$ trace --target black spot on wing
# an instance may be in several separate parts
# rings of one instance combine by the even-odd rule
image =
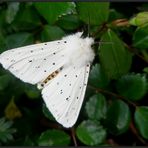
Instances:
[[[40,66],[36,66],[35,68],[40,68]]]

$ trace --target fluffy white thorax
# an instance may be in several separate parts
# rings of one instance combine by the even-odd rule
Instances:
[[[92,62],[94,58],[95,55],[93,49],[92,50],[91,46],[94,42],[94,39],[89,37],[83,38],[81,37],[82,33],[83,32],[78,32],[78,33],[71,35],[68,36],[63,38],[64,41],[66,41],[65,50],[65,55],[67,59],[67,65],[76,64],[77,64],[79,68],[79,66],[83,66],[87,64]]]

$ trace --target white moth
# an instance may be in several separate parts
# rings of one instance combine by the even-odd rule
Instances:
[[[84,97],[90,69],[90,65],[94,58],[94,53],[91,47],[94,41],[91,37],[82,38],[82,32],[78,32],[78,33],[64,37],[60,40],[43,43],[26,46],[5,51],[0,56],[0,62],[5,69],[7,69],[17,77],[23,81],[32,84],[37,84],[37,88],[42,89],[42,96],[47,107],[52,114],[58,122],[67,128],[72,127],[75,123],[78,117],[82,104]]]

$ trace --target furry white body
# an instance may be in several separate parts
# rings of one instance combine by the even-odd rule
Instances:
[[[37,84],[40,89],[42,88],[42,95],[44,100],[47,107],[50,111],[57,121],[65,127],[70,127],[74,125],[77,119],[83,101],[89,74],[90,65],[94,58],[94,53],[91,46],[95,41],[91,38],[81,38],[82,32],[75,33],[77,34],[67,36],[61,39],[61,40],[44,43],[26,46],[5,51],[5,52],[0,55],[0,62],[4,68],[9,70],[11,72],[17,77],[25,82],[33,84]],[[45,84],[45,80],[49,75],[58,70],[59,74],[49,81],[48,80]]]

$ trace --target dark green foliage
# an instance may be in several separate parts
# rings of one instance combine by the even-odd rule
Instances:
[[[93,86],[101,88],[105,88],[109,83],[109,79],[105,73],[105,72],[101,66],[100,64],[95,64],[97,65],[92,66],[92,69],[90,73],[89,79],[89,83]]]
[[[148,32],[148,24],[144,24],[146,25],[137,28],[133,36],[133,43],[135,47],[142,50],[143,49],[148,49],[148,40],[147,36]]]
[[[148,139],[148,107],[146,106],[140,106],[142,107],[137,107],[135,114],[134,118],[135,116],[135,122],[140,133],[145,139]]]
[[[52,40],[61,39],[61,36],[62,38],[65,34],[64,31],[60,28],[56,26],[51,26],[47,25],[45,26],[44,27],[44,28],[41,34],[41,37],[42,41],[46,42],[47,41],[51,40],[52,42]]]
[[[109,108],[107,112],[106,120],[105,123],[106,121],[106,126],[109,131],[110,132],[115,135],[118,135],[123,133],[129,128],[130,120],[130,111],[128,105],[122,101],[117,100],[113,102]]]
[[[38,2],[39,3],[35,3],[35,6],[40,14],[45,18],[49,25],[50,23],[51,25],[55,23],[58,19],[60,17],[63,15],[66,15],[75,11],[75,5],[74,3],[64,2],[55,3],[47,2],[46,3]]]
[[[7,36],[6,40],[7,44],[7,48],[14,48],[26,45],[27,43],[28,45],[33,43],[33,38],[32,34],[25,32],[20,32],[22,33],[18,33]]]
[[[93,96],[87,101],[85,108],[86,106],[86,112],[89,118],[93,120],[99,120],[106,117],[107,105],[105,97],[101,94],[97,94]]]
[[[76,15],[66,15],[60,18],[59,19],[57,22],[58,26],[59,26],[64,29],[67,30],[74,30],[78,28],[80,28],[78,27],[82,24],[81,23],[78,16]]]
[[[142,99],[142,97],[146,94],[147,90],[147,84],[145,75],[141,76],[143,75],[137,74],[127,74],[129,75],[125,75],[120,78],[117,82],[117,91],[123,96],[130,100],[138,100]]]
[[[109,30],[102,35],[101,40],[103,42],[110,42],[110,44],[102,44],[100,45],[98,50],[101,64],[102,64],[109,78],[112,78],[116,79],[122,75],[128,72],[128,71],[131,66],[131,56],[129,52],[124,46],[124,44],[117,36],[113,31],[109,29]]]
[[[42,133],[38,140],[38,145],[41,146],[65,146],[69,144],[70,143],[70,139],[69,135],[62,131],[58,130],[54,130],[56,129],[52,130],[48,130]]]
[[[10,140],[13,140],[13,135],[12,134],[16,132],[16,129],[12,128],[12,121],[5,121],[7,120],[3,117],[4,118],[0,118],[0,144],[1,142],[5,143]]]
[[[85,120],[77,127],[76,132],[76,133],[80,141],[87,145],[94,146],[94,145],[98,145],[104,142],[104,141],[106,137],[106,131],[99,122],[95,121],[87,120],[86,122]]]
[[[91,68],[89,78],[87,90],[81,111],[76,124],[73,128],[66,129],[59,125],[44,104],[40,91],[35,86],[22,82],[0,66],[0,145],[5,146],[71,146],[75,145],[82,146],[91,146],[138,145],[147,145],[146,141],[148,138],[148,105],[147,101],[148,83],[147,79],[148,69],[147,62],[148,64],[148,20],[147,3],[141,3],[135,4],[123,3],[95,2],[8,2],[0,2],[0,53],[12,48],[20,47],[32,44],[60,39],[65,36],[82,30],[86,36],[88,34],[95,39],[96,43],[93,47],[96,56]]]
[[[109,13],[109,3],[105,2],[106,3],[100,3],[96,2],[90,3],[86,2],[82,3],[78,2],[80,3],[77,3],[77,8],[78,14],[80,19],[86,23],[92,25],[99,25],[105,23],[107,21]]]

